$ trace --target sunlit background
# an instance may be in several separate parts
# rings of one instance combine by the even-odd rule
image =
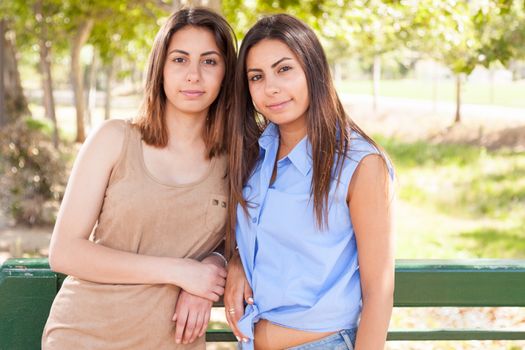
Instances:
[[[108,118],[134,118],[140,104],[144,66],[155,34],[170,12],[182,5],[205,5],[220,11],[230,22],[240,40],[251,25],[264,14],[284,12],[297,16],[314,28],[324,44],[339,94],[350,116],[386,149],[396,165],[399,206],[397,217],[397,259],[525,258],[525,1],[500,0],[308,1],[287,0],[265,1],[215,0],[211,1],[107,0],[10,0],[0,2],[0,52],[3,82],[0,86],[0,263],[10,257],[46,256],[52,227],[72,162],[82,142],[92,129]],[[525,317],[520,309],[442,309],[395,310],[392,327],[479,327],[496,322],[501,327],[525,328]],[[525,342],[389,342],[388,349],[523,349]]]

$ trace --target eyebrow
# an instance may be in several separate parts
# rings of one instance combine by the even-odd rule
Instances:
[[[190,53],[186,51],[178,49],[172,49],[168,54],[168,55],[174,52],[177,52],[187,56],[190,56]],[[210,51],[202,52],[204,53],[200,54],[201,57],[204,56],[215,54],[220,56],[220,55],[217,51],[211,50]]]
[[[288,57],[284,57],[282,58],[271,65],[271,68],[275,68],[277,65],[286,60],[290,60],[292,59]]]
[[[286,60],[292,60],[292,58],[287,57],[283,57],[271,65],[271,68],[275,68],[277,65]],[[254,71],[258,72],[262,72],[262,69],[256,68],[251,68],[246,70],[248,71],[246,72],[250,72]]]

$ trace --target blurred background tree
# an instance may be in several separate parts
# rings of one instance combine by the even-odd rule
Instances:
[[[409,68],[418,59],[431,58],[448,68],[456,78],[456,97],[457,103],[455,122],[461,122],[461,83],[477,65],[492,67],[498,62],[504,67],[514,66],[524,58],[523,1],[495,0],[460,2],[453,0],[411,0],[397,1],[375,0],[300,1],[296,0],[254,1],[229,0],[217,1],[166,1],[159,0],[121,1],[99,0],[84,1],[76,0],[12,0],[1,4],[3,75],[1,113],[3,123],[29,112],[18,73],[18,64],[37,64],[41,81],[42,101],[46,116],[54,126],[53,140],[56,146],[60,138],[54,98],[53,65],[67,65],[76,114],[76,142],[82,142],[85,137],[85,125],[90,125],[98,81],[105,81],[106,119],[111,115],[111,81],[123,74],[132,74],[136,84],[140,85],[142,67],[154,34],[162,21],[173,9],[183,5],[204,5],[220,10],[231,23],[240,39],[249,26],[261,15],[280,12],[287,12],[304,20],[318,32],[327,50],[336,80],[342,80],[345,61],[351,58],[358,61],[361,68],[370,72],[374,108],[377,109],[382,60],[389,67],[395,66]],[[89,49],[84,62],[80,53],[87,44]],[[126,69],[115,71],[115,61],[121,62]]]
[[[503,159],[506,165],[495,168],[522,170],[521,158],[513,154],[483,156],[486,145],[510,140],[520,146],[522,131],[517,131],[503,140],[493,141],[492,135],[485,135],[479,123],[468,116],[519,115],[525,107],[525,7],[524,0],[457,1],[453,0],[271,0],[135,0],[11,0],[0,2],[0,124],[4,143],[0,161],[0,177],[10,184],[12,204],[34,195],[35,179],[47,179],[50,189],[42,201],[59,202],[63,186],[63,174],[58,162],[67,169],[86,133],[105,119],[134,117],[140,104],[144,66],[156,32],[172,11],[182,6],[208,6],[222,13],[231,24],[240,40],[252,24],[263,15],[284,12],[300,17],[317,32],[325,49],[339,93],[350,114],[375,134],[377,124],[380,138],[401,165],[403,176],[414,181],[402,185],[401,196],[411,205],[424,205],[422,198],[429,198],[447,208],[456,208],[450,203],[443,204],[429,189],[446,185],[429,185],[429,181],[444,181],[448,176],[436,177],[440,166],[444,172],[452,158],[459,161],[454,186],[463,183],[467,170],[473,168],[480,172]],[[520,185],[509,187],[500,183],[477,188],[479,197],[500,191],[513,214],[525,204]],[[461,142],[481,144],[478,157],[463,158],[464,147],[442,150],[429,146],[428,142],[444,142],[455,137]],[[9,212],[20,222],[37,223],[47,221],[36,217],[38,211],[9,210],[5,202],[0,211]],[[422,160],[418,165],[405,158],[420,159],[416,149],[425,154],[428,145],[432,165]],[[425,143],[413,147],[405,142],[419,134],[425,134]],[[477,207],[477,215],[496,215],[493,207]],[[512,214],[512,228],[525,221],[525,216]],[[427,166],[434,170],[425,181],[411,177],[427,172]],[[455,188],[454,192],[470,198],[466,189]],[[384,135],[389,128],[396,128],[393,139]],[[432,109],[421,112],[425,102],[430,101]],[[386,116],[395,115],[395,122],[388,124]],[[461,134],[461,127],[470,128],[469,134]],[[497,175],[507,180],[510,173]],[[42,204],[49,209],[57,207],[49,204]],[[408,139],[400,144],[399,137]],[[485,106],[482,112],[476,106]],[[17,204],[9,208],[22,208]]]
[[[169,14],[182,6],[206,6],[224,14],[241,40],[248,29],[263,15],[283,12],[298,16],[316,31],[325,49],[339,95],[349,115],[385,148],[395,165],[398,201],[396,257],[421,259],[504,258],[525,258],[525,46],[525,0],[208,0],[0,0],[0,261],[11,256],[45,256],[52,225],[62,198],[68,173],[78,149],[91,129],[109,118],[134,118],[141,102],[144,66],[156,33]],[[442,317],[430,311],[423,311],[432,325]],[[483,311],[489,319],[503,320],[489,309]],[[414,319],[404,312],[392,323]],[[464,318],[478,319],[480,315],[460,311]],[[517,315],[512,326],[524,325],[522,315]],[[461,348],[461,344],[440,342],[445,347]],[[480,345],[484,348],[502,348],[499,343]],[[47,239],[36,240],[33,229]],[[414,343],[414,350],[429,346]],[[36,241],[45,242],[38,250]],[[414,322],[422,322],[419,313]]]

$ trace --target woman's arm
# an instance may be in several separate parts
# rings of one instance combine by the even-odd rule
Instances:
[[[237,252],[230,260],[228,264],[228,273],[224,297],[225,314],[229,325],[238,341],[248,341],[248,338],[238,329],[237,324],[243,315],[244,313],[244,301],[248,304],[252,304],[254,303],[252,290],[246,278],[242,263]]]
[[[174,315],[172,319],[176,323],[175,332],[175,342],[178,344],[182,343],[186,344],[194,342],[198,337],[202,337],[205,333],[210,319],[212,304],[211,300],[194,295],[183,290],[181,290],[177,299]],[[212,253],[202,260],[203,263],[214,264],[220,267],[226,267],[226,260],[221,256]]]
[[[394,243],[393,220],[394,201],[393,188],[385,161],[378,155],[371,155],[364,158],[354,173],[348,192],[349,209],[356,236],[363,303],[361,318],[357,333],[356,350],[378,350],[384,348],[393,305],[394,277]]]
[[[74,165],[59,212],[51,240],[49,256],[49,263],[53,270],[95,282],[125,284],[172,284],[177,285],[194,294],[216,301],[223,294],[226,274],[225,270],[211,264],[205,264],[189,259],[166,258],[141,255],[121,251],[102,246],[89,241],[89,236],[98,217],[111,172],[120,155],[123,145],[126,125],[121,121],[114,120],[105,123],[91,135],[81,148]]]

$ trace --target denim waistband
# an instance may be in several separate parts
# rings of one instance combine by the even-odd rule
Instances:
[[[357,328],[351,329],[346,329],[330,335],[315,341],[307,343],[287,349],[288,350],[328,350],[336,348],[339,349],[341,348],[336,346],[345,344],[347,349],[353,350],[355,345],[356,338]]]

